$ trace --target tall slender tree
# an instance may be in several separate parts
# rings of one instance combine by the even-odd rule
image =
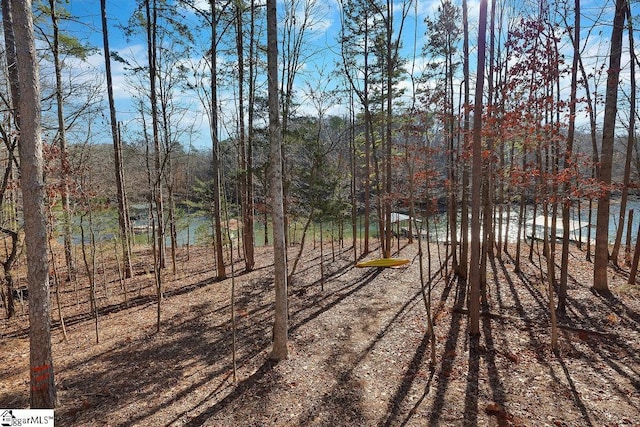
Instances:
[[[282,138],[280,120],[280,108],[278,98],[278,69],[277,14],[276,0],[267,0],[267,66],[268,88],[270,154],[271,192],[274,249],[275,315],[274,319],[273,344],[271,358],[275,360],[282,360],[288,358],[288,328],[287,273],[284,212],[283,204],[282,161]]]
[[[115,175],[116,181],[116,189],[118,208],[118,219],[123,258],[124,272],[124,277],[129,279],[132,275],[131,250],[130,235],[131,237],[131,225],[128,213],[124,172],[122,153],[122,144],[119,132],[113,90],[113,81],[111,69],[111,63],[106,6],[106,0],[101,0],[101,16],[103,39],[103,49],[105,61],[105,68],[112,140],[113,142]]]
[[[214,220],[214,239],[217,273],[217,279],[222,280],[226,278],[222,237],[221,200],[221,185],[220,181],[221,169],[219,133],[218,94],[218,70],[217,66],[218,44],[218,27],[222,11],[227,7],[228,3],[221,6],[214,0],[210,0],[210,5],[212,14],[211,27],[211,42],[209,51],[211,72],[210,98],[211,102],[210,109],[210,124],[212,143],[212,164],[213,186],[213,207],[212,205]]]
[[[222,227],[221,176],[222,164],[220,144],[220,118],[218,88],[220,83],[218,57],[220,53],[219,45],[226,30],[231,28],[223,19],[233,0],[218,1],[214,0],[208,0],[208,9],[196,0],[181,0],[181,3],[186,5],[201,17],[209,28],[209,35],[208,46],[203,57],[209,70],[209,75],[205,77],[199,72],[200,66],[195,66],[194,75],[198,81],[191,87],[198,89],[197,93],[207,113],[209,121],[209,128],[212,145],[211,174],[212,182],[212,201],[211,210],[213,218],[214,253],[217,279],[222,280],[226,278],[226,270],[224,262],[224,252]],[[254,97],[255,77],[251,72],[254,59],[251,59],[249,96]],[[253,119],[251,106],[254,98],[250,97],[249,118],[250,140],[253,135],[251,130]]]
[[[396,7],[394,0],[386,0],[385,8],[377,8],[374,2],[373,7],[377,10],[380,20],[383,24],[384,44],[383,55],[378,61],[384,65],[382,73],[384,84],[383,94],[386,105],[383,107],[385,111],[384,118],[384,135],[382,139],[383,153],[383,169],[384,189],[379,200],[383,208],[381,212],[384,217],[384,222],[380,222],[384,238],[382,242],[382,251],[383,257],[387,258],[391,256],[392,225],[391,219],[393,196],[393,182],[392,167],[393,159],[394,101],[397,93],[396,86],[398,75],[402,68],[403,63],[400,57],[400,52],[405,21],[411,9],[412,0],[405,0],[401,1],[400,7]]]
[[[461,195],[461,210],[460,231],[461,235],[460,250],[457,275],[466,281],[468,270],[469,248],[469,219],[468,204],[469,170],[467,156],[463,155],[459,166],[462,170]],[[462,150],[464,154],[468,148],[470,135],[470,113],[469,115],[470,95],[469,48],[468,7],[467,0],[462,0],[463,47],[463,73],[464,83],[463,122],[463,146]]]
[[[572,191],[571,180],[566,180],[563,188],[562,222],[563,236],[561,258],[561,271],[560,280],[558,288],[558,299],[557,312],[563,316],[566,312],[566,305],[568,274],[569,251],[570,235],[570,227],[571,189]],[[571,79],[569,109],[569,122],[567,136],[566,150],[564,158],[564,167],[565,171],[571,170],[573,162],[573,147],[575,136],[575,116],[577,104],[578,66],[578,60],[580,55],[579,46],[576,42],[573,46],[573,57],[571,71]],[[574,36],[574,40],[579,40],[581,28],[580,11],[581,9],[580,0],[575,0],[574,5],[574,21],[573,26]]]
[[[246,211],[247,217],[243,226],[245,251],[250,250],[250,254],[245,253],[246,263],[252,257],[254,257],[254,250],[253,245],[255,244],[254,227],[254,215],[255,211],[254,190],[254,166],[253,151],[255,136],[255,130],[254,126],[256,111],[256,84],[258,57],[256,28],[257,24],[256,19],[256,8],[255,0],[251,0],[250,4],[249,43],[247,75],[248,83],[247,118],[247,128],[248,126],[246,149]],[[249,244],[249,240],[251,240],[251,248],[246,248]]]
[[[459,26],[460,16],[460,9],[449,0],[445,0],[438,6],[437,15],[434,20],[426,18],[428,40],[424,52],[431,54],[435,59],[442,58],[443,64],[438,61],[431,66],[436,70],[430,71],[438,73],[443,70],[442,82],[439,86],[441,91],[442,119],[446,143],[447,161],[448,205],[447,209],[450,241],[450,247],[452,258],[452,267],[455,272],[459,271],[458,253],[458,199],[459,193],[457,184],[459,167],[458,149],[455,145],[456,135],[454,80],[456,69],[458,65],[455,58],[462,31]]]
[[[53,55],[56,87],[55,92],[58,126],[57,137],[60,153],[60,159],[61,183],[60,188],[61,192],[63,216],[63,235],[65,259],[67,270],[67,279],[71,280],[74,268],[72,242],[71,219],[70,192],[69,183],[70,165],[68,157],[66,130],[64,111],[62,74],[62,67],[60,57],[60,42],[59,27],[58,23],[59,19],[56,4],[58,0],[49,0],[50,13],[53,30],[52,51]]]
[[[30,408],[54,408],[56,404],[56,392],[51,344],[51,325],[49,283],[49,256],[47,246],[47,230],[44,198],[43,153],[40,100],[39,72],[34,39],[32,5],[31,0],[11,0],[12,26],[14,31],[20,96],[19,108],[20,124],[20,139],[19,150],[21,162],[21,185],[23,194],[25,233],[25,241],[27,249],[27,275],[29,291],[30,381]]]
[[[372,0],[342,0],[342,17],[340,40],[342,65],[344,74],[351,88],[359,100],[363,110],[364,167],[363,180],[364,204],[363,233],[363,255],[370,253],[370,232],[372,188],[372,162],[376,159],[373,152],[373,140],[372,87],[373,61],[372,46],[380,31],[380,21],[374,18],[370,5]],[[377,163],[373,168],[377,170]]]
[[[620,207],[618,217],[618,226],[611,255],[611,259],[614,264],[618,266],[618,261],[625,221],[631,176],[631,162],[635,145],[635,136],[636,128],[635,124],[636,118],[636,89],[635,62],[633,56],[635,47],[631,12],[629,2],[626,5],[626,13],[628,24],[628,39],[630,55],[630,77],[629,100],[630,107],[629,118],[627,133],[627,144],[625,156],[623,183],[621,191]]]
[[[252,181],[252,160],[249,155],[253,152],[249,146],[252,142],[247,136],[245,121],[245,71],[244,36],[245,32],[244,23],[245,3],[240,0],[235,1],[236,44],[238,75],[237,79],[238,89],[238,129],[240,173],[240,184],[242,219],[242,233],[243,249],[245,260],[245,267],[247,271],[251,271],[255,265],[254,254],[253,200]],[[254,58],[249,58],[250,62]]]
[[[469,275],[470,279],[469,310],[470,321],[469,332],[471,336],[478,336],[480,332],[479,318],[480,314],[480,300],[481,274],[480,270],[481,246],[480,220],[482,172],[482,122],[485,56],[486,46],[487,0],[481,0],[479,11],[478,52],[476,74],[475,98],[473,124],[472,169],[471,196],[472,204],[471,227],[471,239]]]
[[[15,128],[20,129],[19,110],[19,102],[20,98],[15,39],[13,30],[10,0],[2,0],[2,11],[4,42],[10,93],[13,124]],[[18,226],[17,221],[12,229],[7,228],[3,229],[4,233],[10,236],[10,242],[5,260],[1,262],[3,267],[7,293],[7,314],[10,319],[15,313],[15,307],[13,287],[14,286],[13,269],[17,260],[18,248],[20,240],[18,234]],[[3,177],[0,195],[0,205],[3,205],[8,196],[7,191],[10,187],[10,181],[16,179],[14,167],[17,163],[18,138],[0,126],[2,133],[2,138],[7,151],[7,164]]]
[[[596,241],[594,267],[594,288],[600,291],[608,291],[608,280],[607,269],[609,261],[609,221],[610,205],[615,128],[617,112],[618,89],[621,61],[622,43],[626,10],[626,0],[616,0],[615,12],[611,37],[609,64],[606,91],[600,165],[597,176],[600,186],[600,195],[598,199],[596,233]]]
[[[149,89],[149,99],[151,108],[152,136],[154,163],[154,172],[151,180],[153,199],[154,222],[153,227],[154,269],[157,299],[157,329],[160,330],[162,290],[162,277],[161,270],[165,265],[164,213],[162,183],[162,168],[160,142],[159,120],[156,85],[157,81],[156,70],[157,63],[156,59],[157,51],[157,9],[156,0],[145,0],[145,7],[147,42]]]

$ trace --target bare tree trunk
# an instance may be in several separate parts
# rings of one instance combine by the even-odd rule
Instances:
[[[255,35],[255,13],[256,9],[255,4],[255,0],[251,0],[249,52],[248,81],[248,137],[246,147],[246,163],[247,173],[246,182],[247,212],[248,218],[244,227],[247,238],[244,244],[245,256],[246,260],[253,258],[252,269],[255,264],[255,221],[254,180],[254,164],[253,155],[254,129],[255,103],[256,92],[255,89],[256,69],[255,65],[257,61],[255,52],[257,43]],[[248,245],[248,239],[252,241]]]
[[[122,143],[119,135],[113,90],[107,20],[106,7],[106,0],[101,0],[101,11],[103,38],[103,45],[105,61],[105,68],[107,83],[107,90],[109,106],[111,131],[114,148],[114,158],[117,196],[118,202],[118,220],[123,257],[124,271],[124,277],[128,278],[132,277],[133,271],[131,259],[131,240],[130,242],[131,230],[129,217],[127,209],[124,172],[122,156]]]
[[[236,22],[236,45],[238,65],[238,119],[240,162],[240,170],[241,176],[240,181],[241,203],[242,221],[243,225],[242,230],[243,250],[245,261],[245,267],[247,271],[251,271],[255,265],[254,254],[253,223],[253,214],[250,199],[252,197],[250,183],[250,176],[252,172],[249,167],[250,162],[248,158],[249,152],[245,129],[245,104],[244,99],[245,94],[244,83],[245,76],[243,35],[244,29],[243,18],[244,6],[242,2],[236,2],[235,8]],[[254,59],[250,57],[250,62]]]
[[[60,282],[54,255],[51,258],[51,265],[52,269],[55,288],[55,294],[57,310],[58,316],[63,334],[63,338],[66,343],[68,340],[67,332],[60,299]],[[50,254],[54,253],[51,249],[51,235],[48,243]]]
[[[17,215],[15,211],[17,208],[17,203],[12,203],[13,207],[8,209],[9,215],[15,218],[9,221],[8,228],[0,227],[0,231],[10,238],[8,246],[5,238],[5,250],[6,256],[5,260],[0,262],[3,268],[4,278],[6,285],[7,292],[6,297],[6,305],[7,318],[12,318],[15,314],[14,285],[13,268],[18,257],[18,247],[19,243],[18,226],[16,219]],[[5,144],[7,151],[7,162],[0,186],[0,206],[4,205],[6,200],[11,200],[16,189],[9,189],[10,182],[15,179],[14,168],[14,164],[16,163],[15,154],[18,138],[7,134],[1,126],[0,131],[2,131],[2,139]],[[7,4],[3,2],[3,7]],[[4,296],[1,301],[5,301]]]
[[[296,256],[293,260],[292,268],[289,273],[288,278],[289,282],[291,281],[293,276],[296,272],[297,266],[302,256],[304,250],[308,229],[310,225],[314,220],[313,211],[314,213],[314,208],[312,205],[311,213],[306,222],[303,228],[302,233],[301,240],[298,252]],[[315,242],[315,236],[314,239]]]
[[[350,169],[351,177],[350,181],[351,209],[351,217],[352,239],[354,262],[357,262],[358,256],[357,244],[358,242],[358,217],[356,190],[357,188],[357,155],[355,143],[355,115],[354,108],[353,89],[349,89],[349,96],[350,101],[349,106],[349,137],[350,159]]]
[[[49,0],[50,9],[53,31],[53,47],[52,45],[54,63],[56,86],[56,97],[58,128],[58,132],[57,136],[59,145],[60,152],[62,191],[61,197],[62,201],[63,217],[63,235],[65,260],[67,268],[67,280],[71,280],[75,266],[74,265],[71,238],[71,215],[69,187],[70,164],[68,158],[63,103],[63,93],[61,69],[59,50],[59,42],[58,19],[55,0]]]
[[[1,0],[2,11],[4,42],[7,67],[7,72],[11,97],[11,106],[13,110],[13,116],[16,128],[20,130],[20,117],[18,112],[20,101],[20,93],[15,40],[12,21],[11,5],[10,0]],[[14,286],[14,280],[12,270],[16,260],[19,242],[16,223],[16,228],[1,230],[11,238],[11,245],[6,260],[2,263],[7,290],[7,317],[11,318],[15,313],[15,305],[13,292]],[[14,164],[17,165],[16,154],[19,137],[7,135],[4,131],[2,137],[7,150],[7,166],[4,171],[0,204],[4,205],[10,180],[14,179]]]
[[[83,259],[87,276],[89,280],[90,298],[90,308],[94,318],[94,326],[96,341],[97,345],[99,342],[99,317],[97,303],[95,279],[95,241],[92,222],[91,207],[89,207],[89,227],[91,251],[89,260],[86,248],[83,218],[82,216],[80,220],[81,246]]]
[[[636,91],[635,62],[632,57],[630,64],[630,108],[627,143],[623,183],[618,221],[618,227],[611,257],[612,262],[617,265],[622,238],[625,220],[626,209],[628,198],[631,169],[631,161],[635,144],[636,95]],[[627,2],[625,12],[628,18],[629,26],[628,30],[629,34],[629,48],[630,52],[634,52],[634,39],[630,7]]]
[[[11,242],[7,259],[2,263],[7,292],[6,299],[7,318],[12,318],[15,314],[14,283],[13,273],[12,270],[17,258],[18,239],[18,235],[17,231],[1,228],[0,231],[10,236]]]
[[[521,248],[523,238],[526,241],[527,236],[526,235],[525,223],[526,219],[526,203],[525,198],[523,194],[521,194],[520,198],[518,216],[518,226],[516,246],[516,252],[514,258],[514,272],[520,272]],[[523,155],[523,164],[525,163],[526,151]]]
[[[172,272],[175,277],[177,270],[177,224],[173,176],[171,155],[168,151],[166,154],[167,171],[166,178],[167,193],[169,209],[169,232],[171,244],[171,252]]]
[[[630,209],[628,213],[627,222],[627,229],[625,247],[625,263],[628,265],[630,261],[631,242],[632,234],[632,229],[634,213],[634,209]]]
[[[460,233],[460,256],[458,262],[458,270],[457,274],[464,280],[468,279],[469,239],[469,221],[468,202],[469,193],[468,189],[469,185],[469,169],[467,159],[463,154],[460,166],[462,169],[462,187]],[[463,0],[462,4],[463,22],[463,64],[464,86],[464,106],[465,104],[463,119],[463,150],[467,150],[470,134],[470,116],[468,107],[470,103],[469,42],[468,17],[468,11],[467,0]]]
[[[122,290],[125,307],[128,307],[128,301],[126,281],[125,282],[120,260],[118,254],[118,243],[117,239],[114,239],[114,254],[115,260],[118,276],[119,283]]]
[[[557,310],[559,314],[566,315],[566,305],[568,274],[570,232],[569,228],[570,220],[571,196],[571,182],[567,181],[564,186],[563,204],[562,209],[562,224],[563,231],[560,280],[558,290],[558,301]],[[569,105],[570,109],[566,149],[564,160],[564,170],[572,168],[573,154],[573,147],[575,132],[575,115],[577,100],[577,86],[578,60],[580,53],[579,46],[576,42],[573,47],[573,59],[571,73],[571,81]],[[574,40],[580,40],[580,0],[575,0],[574,9]]]
[[[153,173],[150,161],[150,145],[149,136],[146,130],[146,122],[143,108],[141,104],[140,109],[142,122],[144,131],[143,134],[145,142],[145,158],[147,179],[148,191],[148,196],[147,200],[149,205],[148,217],[152,220],[147,232],[147,240],[149,243],[149,238],[152,245],[154,283],[156,288],[157,304],[157,331],[160,330],[162,292],[162,276],[160,273],[161,268],[157,234],[157,212],[154,208],[155,193],[157,188],[154,181]],[[138,289],[139,295],[141,291],[140,285]]]
[[[550,314],[551,328],[551,347],[555,352],[558,348],[558,335],[556,315],[554,304],[554,287],[555,275],[553,267],[555,262],[555,253],[550,247],[550,238],[555,239],[555,235],[550,237],[549,230],[550,224],[548,224],[549,218],[548,207],[548,203],[544,202],[543,206],[544,218],[544,229],[543,240],[547,272],[547,280],[548,306]]]
[[[20,128],[19,111],[20,92],[16,53],[16,44],[12,21],[11,0],[2,0],[2,7],[3,29],[6,60],[9,80],[9,84],[14,112],[14,117],[17,127]]]
[[[232,335],[232,362],[233,382],[237,383],[238,378],[237,371],[237,330],[236,307],[236,292],[235,267],[233,253],[233,239],[231,234],[230,227],[226,227],[226,238],[229,242],[230,250],[231,287],[231,294],[230,299]],[[226,203],[224,211],[225,221],[228,225],[230,219],[229,214],[228,203]],[[239,235],[237,239],[240,239]]]
[[[480,0],[478,44],[478,58],[473,125],[472,172],[472,184],[471,188],[472,206],[470,266],[469,273],[470,281],[469,312],[470,320],[469,333],[473,336],[479,336],[480,332],[479,326],[480,308],[480,269],[481,241],[480,222],[482,167],[481,145],[482,139],[481,131],[482,127],[483,95],[486,40],[487,6],[487,0]]]
[[[269,112],[269,129],[272,209],[274,251],[275,312],[273,335],[273,346],[270,358],[277,360],[282,360],[288,358],[288,326],[286,245],[285,236],[285,223],[283,203],[282,150],[282,139],[279,112],[278,90],[277,13],[276,0],[267,0],[267,41]]]
[[[162,189],[162,172],[159,127],[159,117],[157,103],[157,77],[156,68],[157,64],[156,45],[156,31],[157,13],[156,0],[145,0],[145,7],[147,22],[147,35],[149,68],[150,100],[154,153],[154,172],[153,185],[155,189],[154,194],[154,198],[157,223],[156,237],[155,241],[157,246],[159,267],[161,269],[165,267],[164,211]]]
[[[640,226],[639,224],[638,229],[636,236],[636,240],[633,259],[630,270],[628,281],[629,284],[635,284],[637,271],[638,268],[638,264],[640,260]]]
[[[594,268],[594,277],[593,288],[602,291],[608,290],[608,280],[607,269],[609,260],[608,243],[608,236],[612,170],[614,141],[615,137],[615,127],[617,111],[618,85],[620,70],[623,34],[626,10],[626,0],[616,0],[616,7],[611,38],[611,48],[607,82],[601,153],[601,159],[598,178],[601,187],[601,194],[598,200],[596,234],[596,242]]]
[[[220,178],[220,153],[218,135],[218,106],[217,87],[218,83],[217,74],[217,42],[218,36],[217,32],[218,14],[214,0],[210,0],[210,5],[214,15],[211,25],[211,47],[210,51],[211,71],[211,101],[210,122],[212,142],[212,157],[213,193],[214,239],[217,273],[217,279],[222,280],[226,278],[222,237],[221,208],[221,198],[220,193],[221,189]]]
[[[494,189],[495,184],[493,175],[494,169],[493,160],[494,146],[493,137],[490,132],[489,136],[485,138],[486,142],[486,150],[490,153],[490,157],[485,160],[483,175],[484,179],[482,191],[482,202],[483,218],[481,257],[480,276],[482,300],[483,305],[488,305],[487,296],[487,259],[494,256],[494,248],[495,240],[493,215],[492,214],[493,209]],[[487,108],[488,122],[493,124],[494,84],[494,75],[493,71],[494,67],[495,43],[495,0],[492,0],[491,13],[489,23],[489,53],[487,77],[488,87],[488,103]]]
[[[44,197],[45,193],[43,171],[43,151],[41,122],[39,73],[35,47],[33,27],[32,4],[30,0],[11,0],[20,94],[19,113],[21,126],[19,150],[21,162],[21,186],[23,193],[26,254],[29,297],[30,377],[30,408],[54,408],[56,404],[56,392],[51,344],[50,300],[49,287],[49,259],[47,245],[47,235]]]
[[[385,170],[385,187],[383,200],[384,224],[384,236],[383,257],[388,259],[391,255],[392,235],[391,213],[392,207],[392,149],[393,145],[392,141],[393,101],[393,72],[395,68],[395,49],[392,41],[394,16],[393,4],[393,0],[386,0],[387,7],[385,20],[386,28],[386,105],[385,136],[384,141],[385,153],[383,157]]]

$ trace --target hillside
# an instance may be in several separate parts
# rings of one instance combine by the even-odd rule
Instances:
[[[54,334],[54,357],[60,407],[56,411],[56,426],[156,425],[263,426],[439,425],[606,426],[640,424],[640,291],[624,284],[625,271],[611,271],[612,295],[598,295],[589,290],[591,266],[584,261],[584,253],[573,250],[570,263],[569,317],[562,321],[559,353],[551,352],[546,291],[538,267],[526,264],[517,276],[507,258],[490,266],[489,306],[481,319],[482,336],[478,342],[469,341],[464,303],[464,287],[434,267],[432,293],[436,333],[435,366],[429,367],[430,349],[420,284],[416,244],[402,248],[401,255],[412,261],[405,269],[353,269],[353,253],[346,248],[333,259],[329,245],[324,251],[324,284],[320,279],[320,252],[309,250],[290,288],[290,359],[276,365],[268,360],[272,319],[271,255],[268,248],[260,248],[256,270],[235,277],[237,325],[237,384],[232,376],[230,305],[231,278],[219,283],[213,279],[211,249],[191,248],[189,261],[183,248],[178,274],[165,273],[166,288],[160,333],[156,333],[156,311],[151,274],[141,274],[127,282],[129,297],[126,307],[117,277],[110,268],[98,279],[100,344],[95,344],[95,324],[88,311],[87,284],[80,280],[77,294],[72,283],[62,284],[62,312],[66,319],[68,342],[57,325]],[[0,408],[28,406],[28,342],[23,309],[18,305],[18,318],[0,324]],[[136,272],[144,271],[148,254],[136,253]],[[431,246],[434,266],[444,257],[444,247]]]

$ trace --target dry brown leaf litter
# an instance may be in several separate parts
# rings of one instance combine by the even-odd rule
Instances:
[[[54,353],[59,402],[55,422],[61,426],[155,425],[264,426],[421,426],[425,425],[602,426],[640,426],[640,303],[638,287],[625,285],[625,271],[612,272],[611,295],[598,295],[590,289],[592,266],[577,249],[571,258],[568,318],[561,321],[559,353],[550,348],[545,276],[525,260],[521,274],[514,274],[512,261],[506,256],[490,265],[488,303],[481,320],[482,337],[476,342],[469,339],[464,301],[466,286],[440,272],[433,271],[432,294],[436,336],[436,366],[430,367],[425,308],[421,297],[416,244],[403,247],[401,255],[413,261],[404,269],[353,269],[353,253],[346,248],[333,256],[328,246],[324,253],[324,292],[321,288],[319,251],[309,251],[290,286],[290,359],[276,364],[269,361],[273,303],[271,256],[268,248],[260,249],[255,271],[243,274],[241,262],[236,265],[236,294],[238,383],[232,381],[230,302],[231,280],[214,281],[213,256],[209,248],[191,248],[189,261],[183,249],[177,274],[166,271],[161,331],[156,333],[156,303],[148,272],[127,281],[128,307],[114,268],[106,268],[107,284],[98,280],[100,344],[95,344],[95,326],[88,309],[88,289],[84,280],[62,284],[61,293],[69,341],[64,343],[59,325],[53,330]],[[2,323],[0,348],[0,407],[22,408],[28,406],[28,340],[25,327],[26,309],[18,308],[19,317]],[[144,273],[146,254],[138,253],[136,271]],[[434,266],[438,247],[433,245]]]

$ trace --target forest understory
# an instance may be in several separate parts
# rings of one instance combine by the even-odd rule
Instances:
[[[353,249],[324,246],[322,267],[319,248],[307,250],[289,287],[289,359],[276,364],[269,360],[273,316],[272,249],[258,247],[256,269],[246,274],[240,261],[235,264],[235,308],[237,320],[237,382],[233,379],[231,304],[232,280],[216,281],[211,247],[180,248],[176,275],[169,266],[163,273],[164,290],[160,330],[156,331],[157,307],[149,252],[135,252],[135,277],[126,281],[127,304],[114,263],[107,260],[96,276],[99,317],[97,326],[89,306],[89,286],[85,276],[60,285],[61,312],[65,320],[67,341],[60,326],[56,300],[52,297],[54,362],[59,404],[56,413],[56,426],[188,425],[235,426],[640,426],[640,286],[626,284],[628,270],[610,268],[610,294],[595,293],[591,288],[593,267],[581,250],[571,246],[567,317],[560,319],[559,351],[551,349],[547,283],[536,252],[531,263],[525,255],[518,274],[508,254],[493,260],[488,267],[488,305],[482,310],[480,339],[469,338],[465,300],[466,285],[450,275],[450,265],[440,268],[445,259],[445,246],[431,243],[433,316],[435,320],[435,365],[430,365],[430,342],[421,288],[417,245],[401,241],[400,256],[412,262],[400,268],[354,268]],[[17,305],[17,317],[0,322],[0,408],[23,408],[29,405],[29,352],[27,306]]]

